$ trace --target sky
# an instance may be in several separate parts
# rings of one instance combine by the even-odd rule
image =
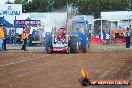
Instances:
[[[3,4],[7,1],[9,0],[5,0],[0,0],[0,4]],[[13,2],[14,2],[14,0],[10,0],[8,1]]]

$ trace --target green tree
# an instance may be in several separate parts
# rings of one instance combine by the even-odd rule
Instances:
[[[15,0],[14,3],[15,4],[23,4],[28,3],[28,0]]]
[[[48,4],[48,0],[32,0],[32,3],[30,3],[31,7],[32,6],[32,10],[35,12],[44,12],[48,11],[47,8],[48,10],[47,6]],[[32,4],[32,5],[31,5],[31,4]]]
[[[118,11],[131,10],[132,8],[132,0],[32,0],[32,2],[28,2],[28,0],[15,0],[14,3],[17,4],[22,4],[23,6],[23,12],[43,12],[58,11],[66,11],[66,9],[67,3],[72,5],[74,8],[78,8],[79,13],[77,14],[85,14],[94,15],[96,19],[97,18],[101,17],[100,16],[100,12],[103,11]]]
[[[22,0],[15,0],[14,3],[15,4],[21,4],[22,2]]]
[[[7,1],[6,0],[5,4],[13,4],[13,2]]]
[[[27,8],[26,8],[28,4],[28,0],[15,0],[14,3],[15,4],[22,4],[22,12],[27,12]]]

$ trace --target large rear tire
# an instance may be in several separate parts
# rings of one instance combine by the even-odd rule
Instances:
[[[52,35],[50,34],[46,34],[46,36],[45,40],[46,38],[45,43],[46,43],[45,46],[46,53],[49,53],[47,54],[51,53],[51,49],[53,48],[52,45]]]
[[[76,36],[72,36],[70,40],[70,53],[77,53],[78,51],[78,47],[77,49],[78,45],[77,42],[78,44],[78,37]]]
[[[86,53],[87,51],[88,46],[87,33],[85,32],[83,33],[81,33],[82,41],[81,39],[81,43],[82,49],[81,47],[82,53]]]

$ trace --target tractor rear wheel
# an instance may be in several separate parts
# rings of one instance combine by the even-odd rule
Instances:
[[[70,48],[70,53],[77,53],[78,52],[78,48],[77,48],[78,46],[77,42],[78,44],[78,37],[76,36],[72,36],[70,42],[70,46],[69,44]]]
[[[45,49],[47,53],[51,53],[51,49],[53,48],[52,45],[52,38],[51,34],[50,34],[46,35],[46,37],[45,44],[46,42],[45,47]]]

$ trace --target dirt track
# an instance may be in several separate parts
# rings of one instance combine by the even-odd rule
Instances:
[[[0,52],[0,88],[83,88],[79,83],[78,80],[81,75],[81,68],[84,67],[89,73],[90,79],[132,79],[132,51],[122,51],[124,50],[116,51],[107,51],[93,50],[89,50],[88,53],[70,54],[45,54],[42,52],[31,52],[33,51],[22,52],[19,50],[10,50],[6,52]],[[132,88],[132,86],[124,86],[120,87],[120,86],[92,86],[88,87],[84,87],[87,88]]]

